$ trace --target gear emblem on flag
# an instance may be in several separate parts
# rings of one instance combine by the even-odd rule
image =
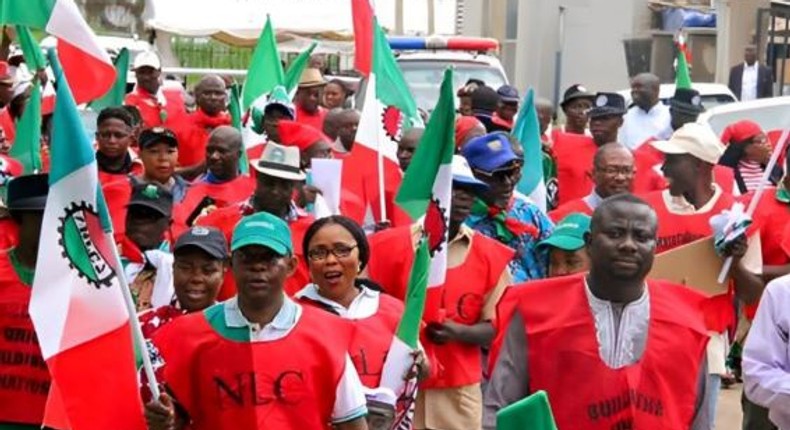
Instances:
[[[445,209],[441,205],[438,199],[432,198],[429,202],[423,225],[428,238],[428,244],[430,256],[432,257],[441,251],[443,244],[447,241],[446,238],[448,234],[447,224],[448,216]]]
[[[382,113],[382,124],[387,135],[393,142],[399,143],[402,133],[403,120],[404,118],[403,114],[397,107],[391,106],[387,106]]]
[[[62,255],[68,262],[71,269],[98,289],[102,287],[110,287],[113,279],[116,275],[115,269],[111,263],[112,259],[112,244],[107,241],[98,213],[88,202],[73,203],[65,212],[64,216],[59,218],[61,224],[58,228],[59,241],[62,251]]]

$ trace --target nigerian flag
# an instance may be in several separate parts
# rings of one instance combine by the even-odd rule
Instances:
[[[390,389],[399,397],[405,387],[403,376],[412,363],[410,353],[416,349],[420,325],[425,309],[427,288],[439,288],[444,284],[447,268],[447,249],[449,230],[450,207],[452,192],[452,168],[455,145],[455,113],[452,69],[448,69],[444,73],[440,96],[401,185],[395,201],[414,219],[422,218],[423,236],[417,249],[410,277],[403,315],[385,361],[381,386]]]
[[[543,156],[539,122],[534,103],[534,90],[530,88],[522,102],[516,122],[511,133],[521,144],[524,154],[523,176],[517,185],[517,190],[529,197],[531,201],[543,211],[546,212],[547,195],[543,169]]]
[[[676,38],[676,44],[678,51],[676,65],[676,88],[692,89],[692,81],[690,75],[689,65],[688,62],[690,55],[685,39],[685,37],[681,31]]]
[[[499,410],[496,415],[496,430],[519,430],[523,429],[538,430],[558,430],[554,420],[548,397],[546,391],[540,390],[521,400]]]
[[[281,61],[277,48],[277,44],[274,31],[270,17],[267,16],[267,20],[254,50],[246,77],[243,89],[242,106],[242,111],[247,111],[250,107],[259,97],[268,93],[277,85],[282,85],[285,79]]]
[[[117,55],[113,62],[116,72],[116,79],[113,85],[107,93],[102,97],[90,103],[90,106],[94,111],[99,112],[103,109],[108,107],[121,106],[124,104],[124,98],[126,94],[127,78],[130,62],[130,54],[127,48],[122,48]]]
[[[290,94],[294,93],[298,86],[299,81],[304,71],[307,67],[312,54],[318,43],[313,42],[309,47],[298,55],[291,63],[285,72],[284,79],[284,86]]]

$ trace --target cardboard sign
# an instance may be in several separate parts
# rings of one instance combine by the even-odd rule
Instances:
[[[685,285],[698,291],[707,296],[712,296],[726,293],[728,289],[727,283],[719,285],[717,278],[723,264],[723,260],[715,251],[712,237],[707,237],[663,253],[656,255],[652,269],[648,275],[649,279],[665,280],[675,283]]]

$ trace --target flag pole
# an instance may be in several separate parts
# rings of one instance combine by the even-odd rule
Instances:
[[[385,193],[384,157],[382,152],[380,135],[377,135],[379,144],[379,149],[377,152],[377,160],[378,180],[379,196],[379,200],[381,219],[382,223],[387,221]]]
[[[757,205],[769,182],[770,175],[778,160],[786,144],[786,140],[790,134],[790,127],[784,129],[779,140],[763,173],[761,181],[753,197],[750,202],[746,212],[746,216],[752,217]],[[729,255],[726,259],[719,274],[718,281],[721,285],[724,283],[730,270],[733,261],[733,257]]]
[[[112,232],[106,232],[105,237],[111,245],[110,247],[112,251],[117,276],[129,317],[134,342],[140,350],[142,361],[144,371],[148,380],[148,385],[154,400],[158,401],[160,396],[160,392],[156,377],[139,321],[135,305],[124,272],[117,246],[114,239]]]

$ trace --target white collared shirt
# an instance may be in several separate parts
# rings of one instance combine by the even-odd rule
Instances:
[[[289,334],[298,322],[302,314],[302,307],[285,295],[282,306],[270,323],[263,326],[248,321],[239,308],[237,297],[235,296],[222,304],[227,327],[248,327],[250,331],[250,342],[269,342],[278,340]],[[345,358],[344,371],[336,387],[336,397],[332,415],[332,420],[334,424],[346,422],[362,417],[367,414],[365,391],[348,352]]]
[[[743,370],[745,394],[756,403],[769,409],[769,419],[781,429],[786,430],[790,429],[790,355],[790,311],[790,274],[770,281],[764,291],[757,312],[750,329],[743,352]]]
[[[646,112],[637,106],[631,107],[625,115],[623,125],[620,129],[618,135],[618,141],[632,150],[636,150],[650,138],[655,138],[659,140],[666,140],[672,135],[671,118],[669,107],[658,101],[650,110]]]
[[[756,61],[751,67],[744,62],[743,68],[741,94],[740,100],[743,101],[753,100],[757,99],[758,64]]]
[[[380,293],[363,286],[359,294],[353,299],[348,308],[332,300],[320,295],[318,287],[315,283],[309,284],[295,295],[296,298],[304,298],[321,303],[329,307],[342,318],[351,320],[369,318],[378,312]]]
[[[640,298],[624,305],[600,299],[594,296],[585,279],[585,290],[595,324],[600,356],[606,365],[615,370],[633,364],[640,359],[644,352],[647,339],[650,314],[650,305],[648,289],[645,288]]]

